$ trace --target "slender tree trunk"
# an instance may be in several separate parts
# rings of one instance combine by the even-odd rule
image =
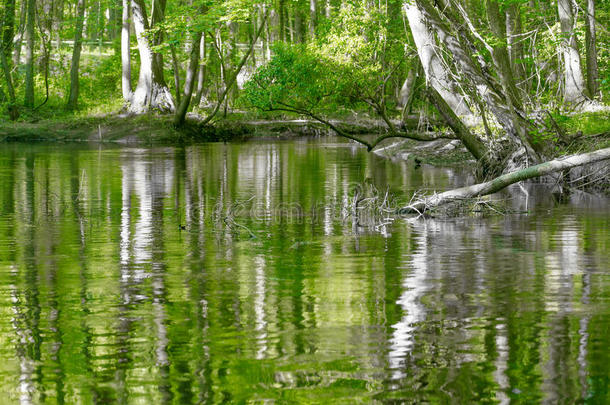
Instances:
[[[305,36],[304,19],[302,10],[296,6],[294,12],[295,16],[295,20],[294,24],[295,28],[295,42],[299,43],[303,43]]]
[[[185,80],[185,94],[178,106],[174,120],[174,125],[179,126],[184,124],[186,114],[190,103],[194,85],[195,78],[197,73],[197,69],[200,62],[200,46],[197,45],[201,42],[202,35],[200,31],[194,38],[192,44],[189,64]]]
[[[211,121],[218,112],[224,100],[231,88],[235,83],[237,79],[237,76],[245,64],[254,48],[257,41],[266,25],[268,16],[265,14],[261,23],[257,31],[255,36],[251,42],[247,52],[242,58],[234,73],[231,78],[227,80],[225,89],[223,91],[219,96],[217,103],[214,109],[200,124],[205,125]]]
[[[591,98],[595,98],[599,96],[599,76],[597,60],[595,14],[595,0],[587,0],[586,20],[586,45],[587,77],[587,87]]]
[[[171,93],[164,82],[162,72],[162,65],[159,66],[160,57],[155,58],[151,49],[151,45],[146,34],[148,27],[148,23],[145,6],[143,0],[131,0],[133,21],[137,40],[140,59],[140,67],[138,83],[131,99],[130,110],[135,113],[142,113],[152,109],[157,109],[162,112],[173,112],[175,108]]]
[[[404,6],[416,47],[427,81],[442,97],[454,112],[459,116],[467,116],[472,114],[465,101],[464,97],[458,93],[456,84],[451,78],[443,62],[439,57],[436,50],[436,43],[433,35],[426,23],[423,15],[418,6],[414,3],[406,3]]]
[[[79,68],[82,45],[82,37],[84,20],[85,6],[85,0],[78,0],[77,7],[77,15],[74,38],[74,45],[72,58],[70,75],[71,81],[69,97],[67,103],[67,109],[76,109],[77,107],[79,91]]]
[[[401,115],[404,122],[412,107],[413,101],[415,97],[416,88],[421,69],[421,65],[417,56],[413,62],[412,62],[406,78],[400,90],[398,100],[398,106],[402,111]]]
[[[265,30],[262,41],[263,41],[264,60],[268,62],[271,58],[271,51],[270,49],[272,40],[269,25],[271,24],[265,24]],[[267,15],[267,9],[265,4],[263,4],[261,12],[261,16],[259,24],[264,24],[264,18],[263,16]]]
[[[13,84],[10,63],[10,58],[12,49],[15,18],[15,0],[4,0],[4,15],[2,25],[2,48],[0,52],[1,63],[9,95],[8,113],[11,120],[15,120],[19,117],[19,112],[17,108],[15,90]]]
[[[27,0],[22,0],[20,10],[19,26],[17,34],[14,40],[14,44],[13,65],[16,66],[20,64],[20,57],[22,45],[22,41],[24,36],[25,31],[25,27],[27,12],[27,4],[28,4]]]
[[[279,40],[285,42],[286,40],[286,35],[285,10],[285,0],[279,0],[278,6],[279,22]]]
[[[309,36],[312,40],[315,36],[315,32],[317,27],[317,0],[310,0],[309,3]]]
[[[52,40],[52,16],[53,5],[51,0],[39,0],[42,4],[42,13],[37,13],[40,41],[40,47],[38,63],[39,65],[39,70],[44,70],[48,69],[48,62]]]
[[[521,13],[519,3],[511,3],[506,6],[506,27],[507,41],[509,56],[515,82],[518,88],[525,92],[529,90],[524,76],[526,75],[523,61],[524,56],[522,32]]]
[[[130,13],[129,0],[122,0],[122,16],[121,39],[121,52],[122,74],[122,94],[125,102],[130,102],[132,97],[131,78],[131,69],[130,46],[130,19],[129,21]]]
[[[292,7],[288,7],[286,12],[288,21],[288,31],[291,44],[295,42],[295,37],[294,20],[293,16],[294,16],[293,8]]]
[[[56,47],[58,53],[60,52],[61,46],[61,26],[63,21],[64,13],[64,0],[54,0],[54,6],[55,16],[53,22],[53,30],[55,35]]]
[[[578,104],[585,100],[585,85],[580,63],[580,56],[574,28],[575,23],[574,18],[573,0],[557,0],[559,17],[562,36],[562,48],[564,66],[563,73],[563,90],[564,100],[568,103],[573,103]]]
[[[1,38],[2,46],[2,51],[8,59],[10,58],[13,44],[14,33],[15,17],[15,0],[4,0],[4,9],[2,25],[2,34]]]
[[[180,80],[180,69],[178,60],[175,48],[175,46],[171,45],[171,51],[173,71],[174,80],[175,94],[176,103],[180,104],[181,97]]]
[[[35,4],[35,0],[22,0],[27,2],[27,14],[25,32],[26,45],[25,54],[25,91],[24,106],[33,109],[35,100],[34,97],[34,30],[36,9]]]
[[[151,24],[151,28],[157,27],[164,20],[166,5],[166,0],[153,0],[152,2],[153,6]],[[154,61],[153,66],[155,76],[159,82],[165,85],[163,66],[163,55],[159,52],[154,52],[153,57]],[[158,46],[162,44],[164,34],[163,30],[158,30],[153,37],[153,45]]]
[[[200,47],[199,54],[200,52],[200,66],[198,70],[197,91],[194,99],[193,100],[193,104],[197,106],[199,105],[203,96],[204,88],[206,77],[206,44],[205,37],[206,36],[202,35],[200,41],[199,47]]]

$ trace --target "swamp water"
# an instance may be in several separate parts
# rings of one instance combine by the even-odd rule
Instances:
[[[444,220],[395,221],[374,231],[358,229],[349,218],[349,200],[357,183],[373,184],[380,190],[388,189],[406,200],[416,189],[448,189],[470,181],[458,172],[386,160],[346,144],[326,140],[201,145],[184,148],[150,148],[4,144],[0,149],[0,403],[15,403],[321,403],[610,403],[610,201],[575,195],[558,202],[547,190],[531,190],[526,214]],[[518,187],[504,194],[522,211],[525,202]]]

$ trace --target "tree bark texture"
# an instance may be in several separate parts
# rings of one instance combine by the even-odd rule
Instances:
[[[67,103],[67,107],[70,109],[76,109],[77,107],[79,91],[79,70],[80,58],[82,47],[82,39],[85,5],[85,0],[78,0],[77,7],[77,16],[74,37],[74,45],[71,63],[71,67],[70,76],[71,80],[69,97]]]
[[[561,48],[563,56],[563,88],[564,102],[578,104],[585,100],[585,85],[580,63],[580,56],[574,28],[575,23],[574,14],[573,0],[557,0],[561,32],[562,32],[562,43]]]

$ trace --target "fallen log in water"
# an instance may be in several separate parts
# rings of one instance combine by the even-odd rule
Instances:
[[[556,172],[588,164],[610,159],[610,147],[592,152],[564,157],[560,158],[502,175],[490,181],[456,189],[425,197],[418,200],[405,207],[398,209],[398,215],[415,214],[421,214],[430,209],[451,202],[483,196],[495,193],[503,189],[512,184],[525,180],[543,176]]]

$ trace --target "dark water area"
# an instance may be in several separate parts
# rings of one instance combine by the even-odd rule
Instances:
[[[398,220],[362,230],[350,220],[350,196],[358,184],[371,184],[407,201],[415,190],[445,190],[472,181],[462,172],[386,160],[346,143],[295,141],[203,145],[180,148],[150,148],[9,144],[0,146],[0,403],[126,403],[130,404],[251,403],[610,403],[610,205],[608,200],[577,194],[560,199],[542,187],[531,188],[527,201],[519,187],[502,194],[515,208],[528,213],[452,219]]]

